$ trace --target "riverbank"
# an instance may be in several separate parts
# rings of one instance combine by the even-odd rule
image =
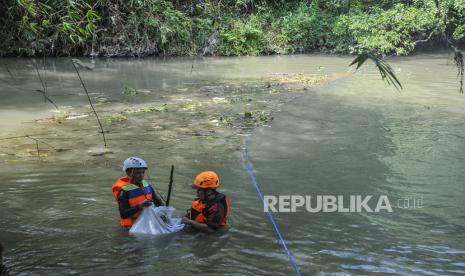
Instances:
[[[434,1],[383,1],[379,2],[353,1],[326,2],[322,1],[205,1],[194,2],[161,0],[157,1],[95,1],[82,0],[71,2],[50,2],[38,4],[31,0],[17,1],[9,0],[4,4],[10,8],[0,11],[0,56],[88,56],[92,57],[177,56],[229,56],[286,54],[314,52],[356,54],[367,50],[377,54],[396,52],[403,55],[411,54],[420,43],[431,45],[445,45],[444,36],[457,45],[465,44],[465,5],[456,1],[438,4]]]

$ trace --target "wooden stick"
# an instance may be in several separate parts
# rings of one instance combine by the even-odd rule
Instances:
[[[98,115],[92,103],[90,96],[86,87],[79,73],[79,71],[76,66],[76,63],[80,64],[78,63],[81,61],[73,59],[72,58],[72,62],[74,69],[75,69],[83,88],[86,94],[91,107],[97,119],[98,123],[100,127],[103,138],[104,145],[105,149],[107,146],[106,139],[102,124],[101,123]]]
[[[173,181],[174,165],[171,166],[170,179],[168,193],[166,202],[166,206],[169,206],[169,203],[172,189]]]
[[[45,84],[39,72],[38,66],[35,60],[34,59],[34,63],[37,74],[43,88],[44,102],[47,102],[47,89]]]
[[[36,139],[36,143],[37,155],[39,161],[40,161],[40,157],[39,146],[38,142]]]

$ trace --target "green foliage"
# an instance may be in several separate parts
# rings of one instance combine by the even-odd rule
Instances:
[[[383,60],[373,55],[373,54],[369,52],[365,52],[360,54],[359,54],[355,60],[349,65],[351,66],[357,64],[356,70],[357,69],[358,69],[368,60],[372,60],[370,61],[374,62],[378,69],[383,80],[387,82],[390,86],[391,84],[398,90],[402,89],[402,85],[398,79],[395,75],[394,71],[390,65]]]
[[[376,8],[370,13],[361,13],[344,15],[340,17],[335,24],[333,30],[337,43],[336,50],[353,53],[360,53],[366,50],[369,50],[377,54],[381,54],[395,51],[399,54],[406,54],[412,51],[415,45],[414,42],[417,37],[427,37],[429,32],[433,31],[436,23],[434,11],[424,9],[401,4],[397,4],[389,10],[383,10]]]
[[[19,54],[33,55],[46,52],[48,54],[54,50],[51,45],[71,45],[75,48],[79,48],[94,35],[97,25],[101,18],[91,4],[84,1],[43,1],[39,2],[31,0],[18,0],[17,5],[13,7],[17,14],[22,16],[18,23],[18,32],[16,36],[19,46],[18,50]],[[72,47],[62,47],[68,54],[72,54]]]
[[[285,13],[285,15],[274,24],[274,29],[279,30],[279,46],[287,53],[293,53],[299,50],[302,51],[310,49],[315,49],[326,46],[331,32],[332,22],[334,21],[332,16],[321,11],[316,4],[309,5],[302,3],[297,6],[297,8]]]
[[[231,19],[230,23],[225,29],[221,30],[219,36],[220,42],[218,50],[219,54],[227,56],[240,55],[257,55],[264,52],[266,48],[265,38],[262,27],[260,23],[260,16],[251,16],[245,20],[237,19]]]
[[[4,9],[0,9],[0,55],[88,55],[92,53],[103,56],[141,56],[154,54],[163,55],[193,55],[205,53],[230,56],[304,52],[316,50],[345,53],[361,53],[367,51],[379,54],[395,51],[401,54],[411,53],[419,41],[440,41],[445,33],[454,43],[463,44],[465,40],[465,0],[341,0],[321,1],[299,0],[223,0],[182,1],[176,0],[75,0],[71,1],[53,0],[4,0]]]
[[[140,55],[153,53],[176,54],[188,54],[191,48],[191,41],[190,37],[191,21],[183,12],[176,9],[171,1],[156,0],[144,1],[137,0],[125,1],[121,0],[117,1],[105,0],[100,1],[80,0],[71,1],[49,0],[44,1],[24,0],[7,0],[11,7],[7,14],[11,16],[6,19],[13,27],[9,28],[5,25],[1,26],[2,37],[9,39],[0,44],[0,54],[35,55],[43,53],[55,55],[88,54],[93,47],[103,55]]]
[[[133,51],[138,47],[142,47],[151,52],[161,52],[164,54],[189,54],[190,44],[189,32],[191,25],[190,21],[185,14],[180,11],[176,10],[172,3],[168,1],[147,1],[133,0],[128,2],[128,6],[129,14],[127,18],[118,18],[122,24],[124,35],[129,39],[123,40],[123,46],[128,47]]]
[[[451,18],[451,24],[455,25],[456,27],[452,34],[453,39],[457,41],[464,41],[465,35],[465,0],[457,0],[450,3],[449,2],[450,7],[451,8],[447,7],[447,10],[452,10],[454,15],[455,16]]]

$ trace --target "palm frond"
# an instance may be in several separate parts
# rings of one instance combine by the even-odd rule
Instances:
[[[393,85],[397,90],[403,89],[402,85],[395,74],[393,69],[388,63],[381,59],[377,57],[371,52],[363,52],[356,57],[349,66],[357,64],[357,70],[368,60],[373,61],[377,67],[383,80],[387,82],[389,85]]]

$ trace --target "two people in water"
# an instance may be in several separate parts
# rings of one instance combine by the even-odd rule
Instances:
[[[129,229],[134,223],[141,213],[143,209],[153,204],[156,207],[165,205],[161,199],[157,196],[153,187],[144,178],[145,172],[148,168],[146,162],[138,157],[130,157],[123,162],[123,170],[126,175],[120,178],[113,184],[112,188],[113,194],[118,204],[120,216],[120,225],[125,228]],[[220,184],[219,176],[214,171],[204,171],[197,175],[194,179],[192,187],[197,190],[197,196],[193,201],[190,208],[182,219],[182,222],[188,227],[202,232],[211,233],[223,227],[227,224],[227,220],[230,210],[229,201],[227,196],[217,191]]]

